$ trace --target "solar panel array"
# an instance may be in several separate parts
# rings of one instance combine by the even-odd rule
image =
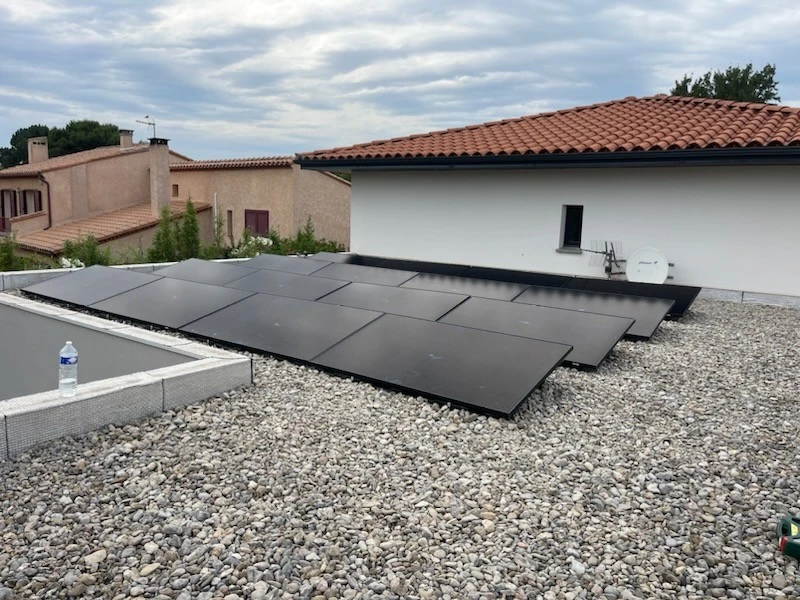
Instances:
[[[653,297],[647,297],[648,288],[636,288],[637,295],[621,294],[619,286],[609,287],[610,294],[590,289],[594,284],[565,276],[323,253],[308,258],[264,255],[236,264],[188,260],[145,274],[99,266],[90,267],[25,288],[25,292],[139,322],[171,328],[198,337],[306,363],[489,414],[509,417],[561,362],[596,369],[623,336],[647,340],[676,303],[666,285]],[[684,312],[692,299],[681,289]]]

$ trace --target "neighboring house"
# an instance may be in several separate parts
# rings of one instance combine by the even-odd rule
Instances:
[[[0,236],[13,232],[21,249],[52,256],[60,254],[66,240],[75,240],[82,236],[92,235],[106,247],[121,249],[136,247],[145,249],[151,244],[161,207],[169,205],[174,216],[182,214],[186,203],[171,202],[169,176],[170,162],[191,160],[168,149],[167,139],[152,138],[149,144],[132,144],[132,130],[120,130],[120,145],[98,148],[49,159],[46,137],[28,139],[29,163],[0,170]],[[213,231],[212,206],[198,202],[197,209],[202,239],[210,241]]]
[[[223,218],[225,235],[236,243],[245,227],[263,236],[271,228],[284,237],[290,237],[305,226],[309,216],[314,226],[316,237],[338,242],[349,248],[350,234],[350,182],[326,172],[302,171],[293,162],[292,157],[281,156],[222,160],[192,161],[171,164],[171,194],[173,199],[198,201],[214,205],[218,215]]]
[[[634,98],[455,129],[302,154],[295,159],[303,168],[352,172],[351,247],[354,252],[382,256],[604,277],[603,269],[590,259],[592,242],[620,241],[624,255],[647,245],[661,250],[674,265],[672,283],[776,294],[800,295],[800,236],[800,108],[659,95],[645,98]]]

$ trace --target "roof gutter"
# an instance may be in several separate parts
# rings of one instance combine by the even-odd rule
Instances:
[[[389,170],[528,169],[585,168],[658,167],[693,166],[788,165],[800,164],[800,146],[776,147],[691,149],[686,150],[601,152],[460,157],[445,156],[441,157],[323,159],[297,157],[295,161],[304,169],[335,171],[340,170]]]

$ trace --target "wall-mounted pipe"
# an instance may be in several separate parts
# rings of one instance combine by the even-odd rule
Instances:
[[[39,172],[38,177],[41,182],[45,184],[47,192],[47,204],[48,224],[45,230],[50,229],[52,225],[51,195],[50,184],[41,172]]]

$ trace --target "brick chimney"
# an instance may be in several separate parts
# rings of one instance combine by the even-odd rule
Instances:
[[[127,129],[119,129],[120,139],[120,148],[129,148],[133,146],[133,130]]]
[[[150,195],[152,212],[155,217],[160,216],[161,207],[170,205],[170,179],[168,139],[160,138],[150,138],[149,154],[150,164]]]
[[[45,135],[40,137],[33,137],[28,139],[28,164],[32,164],[44,161],[49,159],[49,154],[48,139]]]

